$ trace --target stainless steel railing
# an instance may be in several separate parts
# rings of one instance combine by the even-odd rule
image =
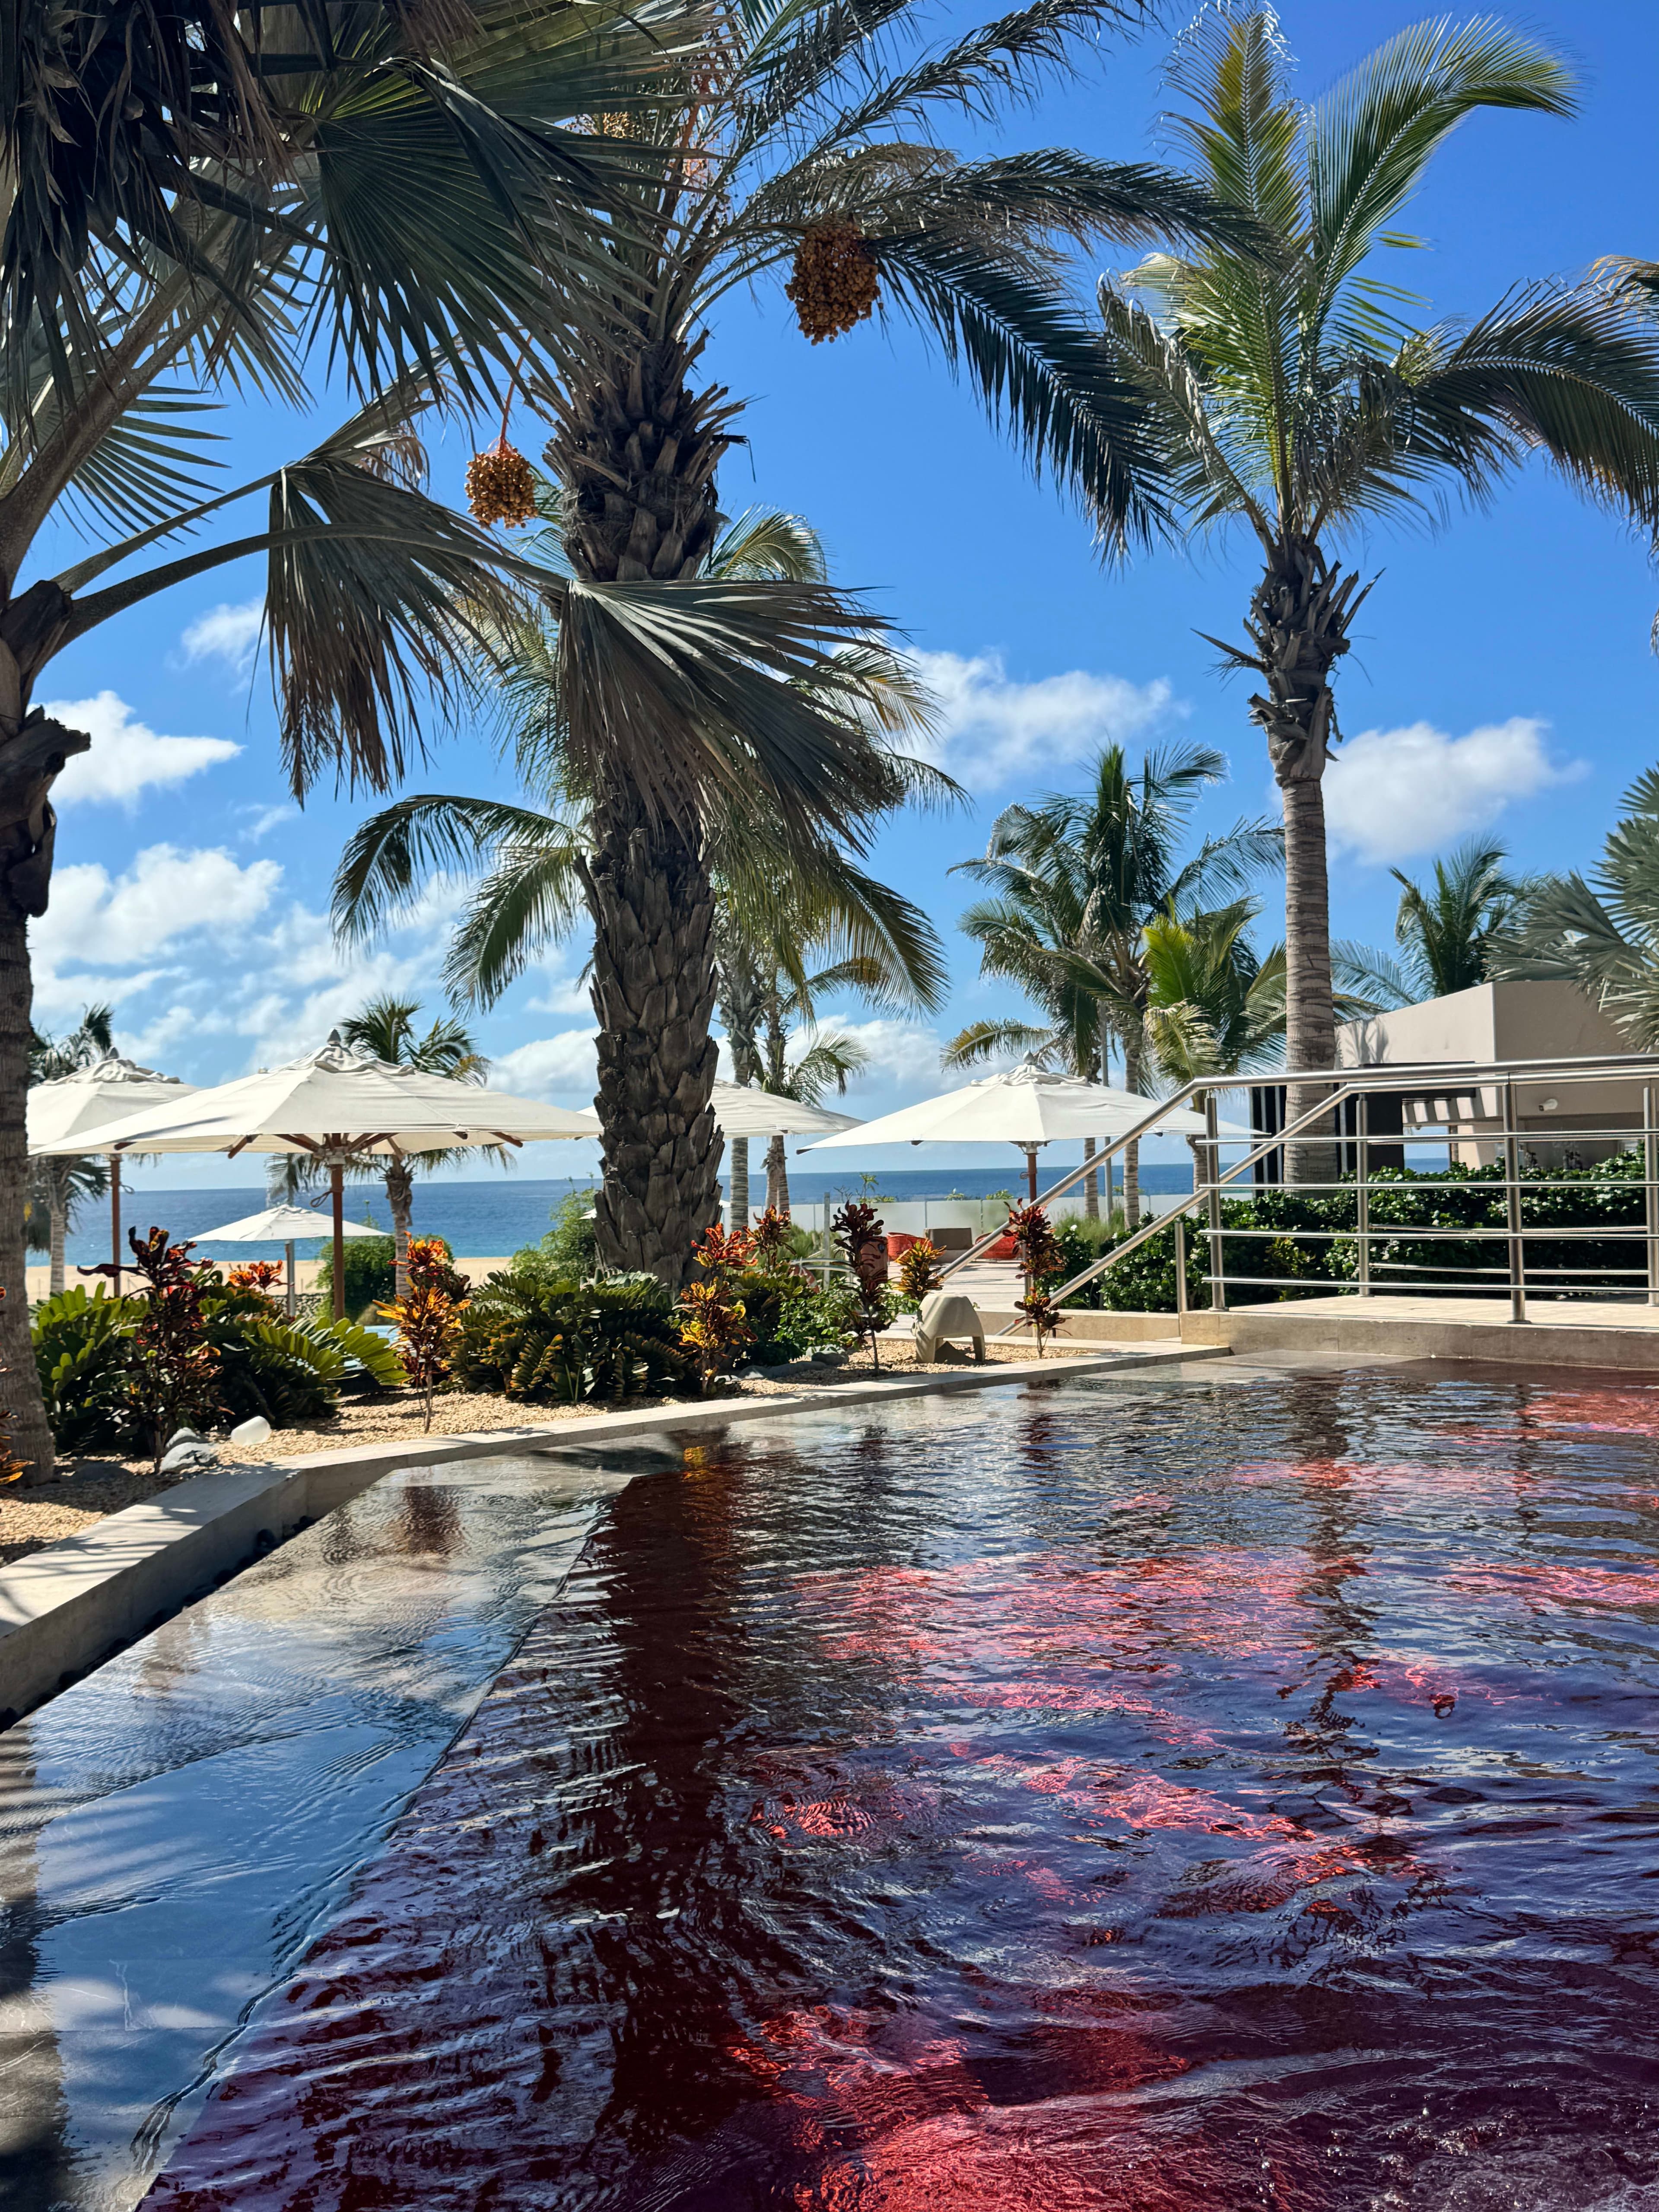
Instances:
[[[1059,1287],[1054,1297],[1065,1301],[1174,1227],[1177,1315],[1187,1310],[1186,1237],[1188,1220],[1200,1215],[1210,1261],[1204,1277],[1212,1310],[1226,1310],[1229,1288],[1285,1287],[1297,1279],[1226,1271],[1224,1246],[1260,1240],[1353,1248],[1353,1277],[1309,1283],[1318,1296],[1507,1292],[1510,1321],[1526,1322],[1528,1297],[1593,1283],[1600,1296],[1659,1301],[1659,1054],[1630,1054],[1594,1059],[1395,1065],[1297,1073],[1293,1086],[1328,1085],[1315,1104],[1223,1170],[1217,1130],[1217,1088],[1215,1078],[1190,1081],[1039,1195],[1038,1204],[1051,1204],[1133,1142],[1154,1135],[1173,1109],[1192,1103],[1205,1112],[1209,1134],[1194,1143],[1194,1190]],[[1291,1187],[1302,1195],[1350,1194],[1355,1201],[1352,1226],[1225,1225],[1223,1201],[1256,1166],[1297,1139],[1339,1146],[1354,1156],[1353,1174]],[[1583,1143],[1641,1150],[1642,1221],[1634,1224],[1527,1222],[1524,1205],[1528,1191],[1608,1188],[1604,1179],[1525,1170],[1534,1141],[1567,1147]],[[1372,1209],[1376,1193],[1404,1188],[1503,1192],[1504,1225],[1377,1221]],[[1640,1120],[1586,1117],[1583,1126],[1552,1120],[1547,1130],[1521,1127],[1516,1090],[1538,1085],[1617,1086],[1639,1102]],[[1392,1149],[1490,1147],[1504,1166],[1502,1176],[1403,1186],[1374,1168],[1371,1155],[1379,1142]],[[1473,1097],[1472,1110],[1372,1135],[1367,1103],[1380,1094],[1431,1102]],[[1428,1268],[1378,1255],[1378,1246],[1439,1243],[1501,1247],[1503,1265]],[[1553,1260],[1528,1268],[1528,1247],[1591,1243],[1640,1247],[1640,1266],[1571,1267]],[[994,1231],[940,1272],[943,1279],[980,1256],[1003,1232]],[[1355,1108],[1351,1132],[1334,1126],[1350,1101]],[[1480,1114],[1483,1093],[1496,1093],[1497,1114]],[[1029,1326],[1023,1317],[1000,1333],[1011,1337]]]

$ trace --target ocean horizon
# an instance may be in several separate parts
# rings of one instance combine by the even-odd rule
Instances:
[[[503,1179],[499,1182],[434,1179],[416,1181],[413,1213],[416,1233],[443,1237],[457,1257],[500,1257],[539,1240],[568,1194],[592,1188],[592,1178]],[[981,1198],[1004,1191],[1023,1195],[1023,1176],[1002,1169],[900,1170],[866,1176],[848,1170],[798,1170],[791,1164],[791,1199],[801,1204],[869,1194],[876,1204],[950,1197]],[[262,1182],[240,1187],[144,1188],[123,1193],[123,1229],[162,1227],[175,1239],[196,1238],[220,1225],[263,1210],[268,1202]],[[106,1201],[94,1200],[83,1204],[65,1243],[70,1267],[94,1265],[110,1257]],[[346,1218],[387,1230],[391,1226],[384,1189],[373,1182],[347,1185]],[[1191,1171],[1184,1162],[1144,1164],[1140,1181],[1148,1194],[1190,1190]],[[280,1255],[282,1246],[239,1245],[223,1249]],[[764,1194],[764,1176],[754,1171],[750,1188],[757,1204]],[[329,1235],[325,1193],[319,1216],[318,1238]],[[312,1256],[314,1249],[308,1240],[297,1240],[299,1257]]]

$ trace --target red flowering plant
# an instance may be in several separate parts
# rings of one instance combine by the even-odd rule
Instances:
[[[831,1224],[834,1238],[852,1273],[860,1332],[869,1339],[874,1370],[879,1371],[878,1334],[892,1321],[896,1304],[888,1285],[888,1260],[884,1223],[873,1206],[864,1201],[848,1200],[837,1210]]]
[[[1038,1358],[1043,1357],[1046,1338],[1059,1330],[1060,1310],[1043,1285],[1064,1269],[1064,1253],[1042,1207],[1034,1204],[1016,1204],[1010,1206],[1008,1232],[1013,1245],[1013,1254],[1025,1279],[1025,1295],[1017,1303],[1017,1310],[1032,1324],[1036,1338]]]
[[[128,1232],[133,1258],[124,1272],[137,1274],[146,1289],[142,1315],[126,1343],[127,1391],[131,1422],[150,1445],[153,1470],[158,1474],[169,1437],[180,1425],[206,1424],[219,1413],[220,1354],[209,1338],[203,1307],[204,1293],[221,1279],[212,1264],[191,1259],[193,1245],[189,1240],[173,1243],[165,1230],[153,1225],[146,1237]],[[111,1261],[83,1272],[113,1277],[117,1270]]]
[[[434,1392],[447,1380],[462,1335],[462,1314],[467,1310],[470,1282],[452,1267],[447,1246],[438,1238],[410,1238],[407,1249],[407,1291],[404,1297],[377,1305],[377,1311],[398,1328],[398,1351],[408,1383],[422,1395],[424,1429],[430,1431]]]
[[[717,1223],[710,1226],[692,1253],[701,1277],[683,1288],[676,1313],[680,1346],[695,1362],[705,1387],[715,1377],[730,1371],[755,1340],[740,1291],[740,1275],[756,1259],[756,1237],[745,1229],[726,1231]]]
[[[225,1279],[228,1287],[250,1290],[267,1298],[271,1298],[283,1275],[280,1264],[270,1261],[256,1261],[234,1265],[228,1269]]]

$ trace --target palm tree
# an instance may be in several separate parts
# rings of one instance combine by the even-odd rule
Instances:
[[[1528,887],[1508,873],[1504,847],[1471,839],[1434,864],[1434,884],[1426,890],[1397,869],[1391,871],[1401,888],[1395,923],[1395,939],[1406,951],[1402,963],[1360,945],[1345,943],[1333,946],[1334,963],[1347,971],[1378,1007],[1400,1007],[1473,988],[1488,979],[1490,953],[1495,942],[1505,937],[1528,895]]]
[[[55,656],[112,618],[228,563],[260,555],[266,562],[265,629],[289,772],[298,790],[327,769],[382,787],[422,742],[423,713],[453,704],[472,608],[502,607],[524,583],[502,544],[423,495],[414,418],[435,404],[481,404],[573,322],[607,313],[591,282],[601,237],[624,226],[646,153],[578,127],[597,106],[623,115],[679,88],[701,50],[703,19],[671,0],[487,0],[465,9],[235,7],[208,0],[169,11],[118,0],[11,10],[0,117],[8,217],[0,248],[0,1285],[21,1284],[30,976],[27,924],[46,911],[52,864],[54,777],[92,742],[32,706]],[[230,392],[305,408],[332,365],[342,372],[356,411],[295,461],[222,489],[202,414]],[[0,1349],[19,1455],[38,1474],[50,1470],[52,1449],[20,1296],[0,1302]]]
[[[1487,17],[1459,26],[1441,19],[1399,32],[1311,106],[1290,94],[1291,60],[1270,9],[1206,14],[1182,44],[1172,74],[1188,109],[1175,124],[1194,155],[1196,181],[1260,222],[1278,246],[1273,257],[1249,260],[1225,246],[1153,257],[1099,290],[1106,361],[1146,394],[1148,438],[1164,452],[1180,513],[1193,531],[1241,523],[1255,535],[1262,567],[1246,620],[1247,646],[1220,646],[1228,664],[1264,679],[1249,714],[1264,735],[1284,804],[1286,840],[1287,1057],[1291,1071],[1330,1066],[1334,1044],[1322,777],[1337,732],[1333,677],[1369,586],[1336,559],[1342,541],[1383,515],[1430,512],[1448,490],[1482,499],[1529,455],[1541,453],[1577,488],[1620,507],[1647,530],[1659,519],[1659,330],[1620,281],[1519,286],[1469,326],[1413,325],[1410,300],[1377,269],[1379,251],[1416,242],[1396,234],[1397,218],[1445,137],[1475,110],[1495,106],[1565,117],[1577,105],[1571,71],[1546,47]],[[1331,1179],[1333,1146],[1291,1146],[1291,1173],[1303,1180]],[[1291,1086],[1293,1116],[1316,1107],[1319,1088]]]
[[[1225,758],[1211,747],[1184,744],[1154,750],[1133,773],[1121,745],[1109,744],[1096,757],[1088,790],[1007,807],[995,820],[984,858],[957,866],[994,894],[968,909],[958,925],[981,947],[981,974],[1015,981],[1044,1010],[1077,1074],[1104,1077],[1114,1045],[1121,1055],[1126,1088],[1139,1092],[1147,1070],[1146,1017],[1152,985],[1145,955],[1146,927],[1161,915],[1194,907],[1216,892],[1236,892],[1281,858],[1280,832],[1266,821],[1241,821],[1224,835],[1206,837],[1188,859],[1181,858],[1194,807],[1205,790],[1225,780]],[[1025,1026],[1003,1022],[971,1024],[946,1047],[945,1065],[964,1066],[1036,1041]],[[1125,1204],[1131,1224],[1139,1219],[1138,1144],[1125,1149]]]
[[[1259,909],[1253,900],[1238,900],[1223,908],[1182,915],[1167,910],[1150,921],[1144,933],[1143,954],[1148,981],[1146,1036],[1149,1052],[1161,1075],[1173,1083],[1267,1066],[1282,1051],[1285,1013],[1284,947],[1275,944],[1264,957],[1258,957],[1247,933]]]
[[[1527,886],[1523,900],[1507,927],[1492,939],[1488,954],[1491,974],[1504,978],[1566,981],[1576,984],[1611,1018],[1638,1051],[1659,1049],[1659,770],[1658,766],[1638,779],[1622,797],[1625,812],[1604,842],[1601,862],[1589,880],[1577,872],[1540,878]]]
[[[763,789],[717,787],[706,796],[699,825],[699,866],[710,898],[709,937],[738,1081],[761,1081],[768,990],[811,994],[807,963],[814,949],[839,969],[842,983],[908,1007],[931,1008],[944,988],[944,963],[937,935],[925,915],[859,867],[856,852],[876,823],[911,799],[941,805],[957,793],[948,777],[894,749],[896,738],[930,728],[933,711],[908,659],[877,641],[854,640],[796,679],[823,728],[835,720],[842,757],[857,765],[858,791],[845,809],[842,842],[824,833],[799,837],[792,816]],[[596,915],[599,832],[586,761],[571,745],[562,624],[545,608],[529,611],[490,637],[491,662],[501,671],[501,734],[526,796],[513,803],[438,793],[403,797],[364,822],[350,839],[336,874],[333,917],[345,936],[362,939],[416,898],[436,872],[476,879],[446,963],[446,985],[459,1003],[490,1005],[537,955]],[[706,572],[717,585],[755,586],[824,576],[822,546],[799,518],[756,509],[731,524],[710,549]],[[527,549],[537,560],[556,561],[563,501],[544,479],[537,487],[548,521]],[[642,1205],[650,1192],[653,1152],[647,1143],[630,1155],[630,1188]],[[656,1272],[678,1284],[690,1257],[672,1241],[657,1244]],[[613,1007],[595,962],[592,992],[601,1030]],[[647,1023],[629,1048],[646,1054],[656,1033]],[[666,990],[647,1012],[665,1020]]]
[[[787,1025],[792,1013],[799,1012],[811,1022],[811,1000],[801,1007],[790,995],[781,995],[769,1009],[764,1090],[776,1097],[817,1107],[830,1094],[844,1095],[849,1079],[869,1065],[870,1053],[854,1038],[836,1031],[811,1031],[800,1040],[794,1058],[788,1056],[793,1037]],[[788,1219],[791,1209],[785,1138],[775,1134],[769,1139],[766,1158],[767,1205]]]
[[[483,1081],[489,1067],[470,1032],[456,1019],[435,1019],[424,1036],[416,1035],[415,1018],[421,1010],[419,1002],[382,994],[340,1024],[343,1041],[386,1062],[453,1079]],[[393,1155],[385,1163],[383,1180],[394,1231],[396,1296],[400,1301],[406,1295],[408,1248],[412,1210],[414,1175],[417,1168],[429,1169],[459,1156],[453,1147],[409,1155]]]
[[[830,339],[874,313],[909,320],[969,378],[993,417],[1008,421],[1031,464],[1079,487],[1105,538],[1127,543],[1153,526],[1158,489],[1135,404],[1109,371],[1067,298],[1066,254],[1081,240],[1224,234],[1243,251],[1258,227],[1165,173],[1049,150],[958,160],[932,129],[940,112],[989,116],[1066,58],[1072,42],[1143,15],[1119,0],[1040,0],[941,47],[919,49],[920,0],[760,0],[721,14],[684,109],[618,119],[618,142],[643,154],[630,224],[618,227],[595,291],[609,293],[612,322],[576,329],[523,387],[553,426],[544,459],[560,492],[569,582],[556,648],[569,673],[568,747],[582,783],[592,833],[583,884],[592,921],[604,1168],[595,1223],[604,1260],[678,1280],[717,1203],[718,1141],[707,1107],[716,1063],[708,819],[736,797],[763,805],[800,853],[829,842],[857,849],[867,791],[857,745],[837,746],[803,696],[794,722],[757,708],[757,673],[799,674],[800,640],[867,634],[872,620],[818,581],[715,582],[706,571],[720,527],[716,480],[741,410],[699,365],[721,301],[768,277],[782,278],[804,336]],[[681,696],[646,714],[641,684],[661,687],[665,651]]]
[[[30,1249],[47,1250],[50,1257],[49,1295],[58,1297],[65,1288],[65,1240],[82,1200],[103,1194],[108,1190],[108,1168],[97,1156],[63,1157],[33,1161],[26,1214],[26,1243]],[[95,1063],[113,1051],[112,1010],[107,1004],[86,1006],[76,1029],[56,1039],[31,1026],[27,1062],[30,1085],[56,1080]],[[45,1231],[44,1243],[36,1233],[37,1220]]]

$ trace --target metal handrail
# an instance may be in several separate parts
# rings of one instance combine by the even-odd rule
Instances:
[[[1036,1202],[1046,1206],[1133,1142],[1152,1133],[1171,1110],[1202,1096],[1210,1133],[1192,1142],[1210,1155],[1210,1174],[1174,1206],[1139,1225],[1127,1240],[1063,1283],[1052,1297],[1062,1301],[1119,1264],[1173,1224],[1177,1250],[1177,1315],[1187,1309],[1183,1233],[1186,1218],[1204,1206],[1212,1256],[1207,1281],[1213,1309],[1224,1310],[1226,1281],[1253,1285],[1283,1279],[1225,1276],[1221,1259],[1221,1194],[1265,1158],[1334,1115],[1350,1098],[1358,1102],[1355,1132],[1322,1132],[1320,1139],[1356,1147],[1356,1174],[1336,1183],[1300,1186],[1319,1191],[1354,1189],[1357,1200],[1354,1229],[1227,1230],[1227,1236],[1358,1242],[1357,1294],[1372,1296],[1370,1248],[1378,1232],[1370,1226],[1370,1132],[1365,1102],[1371,1094],[1431,1091],[1442,1095],[1502,1085],[1503,1127],[1488,1139],[1501,1147],[1505,1172],[1500,1182],[1453,1183],[1446,1188],[1504,1190],[1508,1218],[1503,1228],[1380,1225],[1399,1241],[1504,1242],[1511,1322],[1526,1321],[1526,1242],[1644,1237],[1647,1245],[1646,1269],[1547,1267],[1549,1277],[1646,1274],[1648,1303],[1659,1307],[1659,1126],[1654,1116],[1659,1055],[1633,1053],[1594,1059],[1550,1058],[1528,1061],[1387,1064],[1300,1073],[1281,1078],[1298,1089],[1322,1083],[1333,1086],[1292,1122],[1267,1137],[1222,1174],[1213,1103],[1217,1091],[1241,1087],[1211,1077],[1192,1079],[1136,1124],[1042,1193]],[[1548,1142],[1620,1137],[1644,1148],[1644,1224],[1524,1224],[1521,1194],[1533,1186],[1577,1188],[1519,1173],[1522,1146],[1545,1133],[1520,1130],[1516,1114],[1516,1085],[1522,1082],[1642,1082],[1643,1115],[1640,1130],[1551,1125]],[[1382,1139],[1391,1146],[1488,1140],[1457,1133],[1460,1117],[1448,1116],[1441,1129],[1389,1132]],[[1006,1233],[992,1231],[941,1272],[941,1279],[972,1260]],[[1031,1325],[1023,1316],[999,1333],[1005,1339]],[[1456,1288],[1455,1284],[1436,1283],[1422,1289]]]

